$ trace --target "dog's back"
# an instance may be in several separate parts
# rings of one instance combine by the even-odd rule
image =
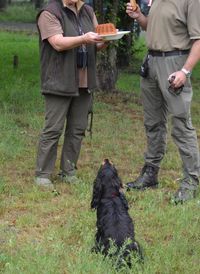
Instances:
[[[109,249],[109,240],[111,239],[118,247],[122,246],[125,241],[125,240],[129,239],[134,240],[134,226],[132,220],[129,215],[128,213],[128,209],[125,207],[124,202],[121,197],[123,195],[121,194],[117,196],[110,198],[102,198],[100,205],[97,209],[97,226],[98,230],[102,232],[104,236],[102,239],[103,245],[108,248],[105,249]]]
[[[118,251],[123,247],[123,256],[127,258],[131,251],[136,251],[140,253],[140,249],[138,244],[135,240],[134,229],[134,225],[132,220],[128,212],[128,204],[125,196],[122,191],[122,183],[115,168],[109,161],[110,160],[105,160],[104,163],[99,170],[98,174],[94,182],[92,202],[91,203],[91,207],[97,209],[97,224],[96,243],[95,250],[100,251],[107,256],[111,245],[111,241],[116,246]]]

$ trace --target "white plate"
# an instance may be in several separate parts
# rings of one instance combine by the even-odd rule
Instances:
[[[121,39],[124,35],[130,33],[130,31],[119,31],[115,34],[109,34],[101,35],[99,36],[103,38],[103,40],[108,41]]]

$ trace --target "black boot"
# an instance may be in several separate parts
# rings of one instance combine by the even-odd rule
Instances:
[[[146,189],[147,188],[154,188],[158,186],[158,172],[159,168],[155,166],[150,166],[152,165],[145,164],[143,168],[139,177],[133,182],[131,182],[127,183],[127,190],[133,189],[142,190]]]

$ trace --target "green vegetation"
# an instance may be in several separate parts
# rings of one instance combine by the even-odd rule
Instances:
[[[36,152],[39,133],[43,125],[43,100],[39,92],[39,73],[38,38],[34,36],[27,36],[23,34],[0,33],[0,57],[1,66],[0,81],[0,228],[0,273],[9,274],[62,274],[66,273],[75,274],[112,274],[118,272],[113,269],[110,259],[105,259],[99,254],[89,252],[94,242],[96,215],[90,209],[90,204],[92,189],[92,184],[102,160],[107,157],[113,161],[118,169],[121,177],[124,182],[136,177],[143,163],[143,152],[145,148],[145,139],[143,125],[143,118],[139,92],[139,76],[122,72],[117,85],[117,89],[122,91],[114,94],[95,94],[93,138],[91,140],[88,134],[84,140],[78,167],[78,172],[83,182],[79,185],[66,185],[55,179],[58,171],[59,161],[57,162],[54,176],[56,192],[50,192],[39,189],[33,183]],[[135,222],[136,239],[142,244],[145,254],[145,263],[141,265],[135,262],[132,269],[123,269],[118,273],[171,274],[200,274],[200,266],[199,262],[200,254],[200,197],[186,204],[175,206],[170,203],[170,197],[177,187],[177,179],[181,176],[180,172],[181,164],[177,151],[169,136],[167,155],[163,161],[160,176],[160,188],[154,191],[136,192],[126,193],[130,208],[130,214]],[[192,107],[194,124],[197,128],[198,136],[200,136],[200,128],[199,124],[200,110],[199,106],[200,100],[200,65],[193,73],[194,91],[194,99]],[[13,55],[18,55],[19,63],[17,70],[13,68]],[[59,145],[58,159],[60,154]]]
[[[0,21],[9,21],[18,22],[31,23],[35,22],[35,18],[36,16],[37,10],[35,10],[34,4],[30,3],[20,3],[15,2],[17,3],[12,3],[12,5],[8,5],[5,11],[4,12],[0,12]]]

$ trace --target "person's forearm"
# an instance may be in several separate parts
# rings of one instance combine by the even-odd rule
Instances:
[[[142,13],[140,8],[137,4],[137,9],[135,10],[133,10],[133,7],[131,3],[129,1],[126,5],[126,13],[133,19],[137,20],[137,21],[143,30],[146,30],[148,21],[147,17]]]
[[[63,37],[63,35],[56,35],[49,38],[48,39],[49,42],[55,50],[60,51],[68,50],[79,46],[85,42],[83,36],[67,37]]]
[[[143,30],[146,30],[148,21],[148,18],[141,13],[139,17],[137,18],[136,19],[139,24]]]
[[[188,57],[184,65],[180,70],[175,72],[170,75],[168,79],[171,79],[173,75],[175,78],[173,82],[173,86],[176,88],[177,88],[185,84],[187,77],[189,77],[190,73],[200,59],[200,40],[195,40],[193,44]]]
[[[92,32],[88,32],[80,36],[68,37],[64,37],[63,34],[58,34],[48,38],[48,41],[52,46],[55,50],[60,51],[68,50],[79,46],[83,44],[95,44],[103,41],[101,37],[96,33]]]
[[[193,71],[192,70],[200,59],[200,40],[195,40],[190,51],[190,53],[183,67],[187,70],[189,71]]]

